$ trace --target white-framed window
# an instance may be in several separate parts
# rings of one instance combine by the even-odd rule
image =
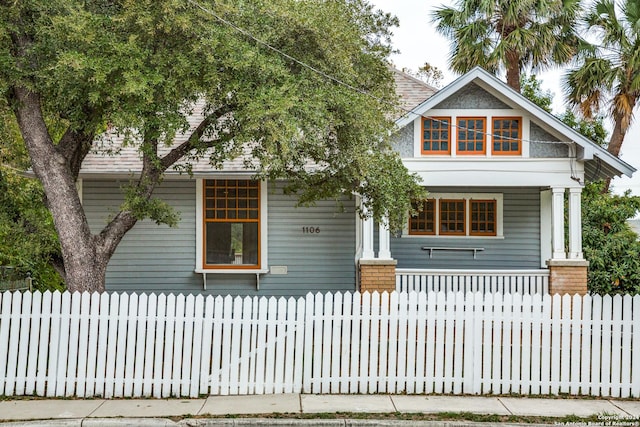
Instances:
[[[415,237],[428,237],[451,238],[455,237],[492,238],[503,238],[503,195],[499,193],[429,193],[427,200],[421,201],[423,209],[415,215],[408,218],[407,226],[402,236]]]
[[[196,180],[196,272],[215,273],[258,273],[267,271],[267,183],[255,180],[249,177],[216,177]]]

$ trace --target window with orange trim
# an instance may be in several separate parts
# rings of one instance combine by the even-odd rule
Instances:
[[[476,200],[472,199],[470,202],[470,230],[469,235],[476,236],[495,236],[497,231],[497,215],[496,200]]]
[[[417,203],[422,203],[422,210],[415,215],[410,217],[409,222],[409,235],[434,235],[436,232],[435,207],[435,199],[428,199]],[[418,210],[418,204],[414,204],[414,208]]]
[[[439,205],[439,235],[465,235],[466,230],[465,227],[466,219],[465,210],[466,200],[461,200],[441,199]]]
[[[436,117],[432,118],[423,118],[422,123],[422,154],[428,155],[431,154],[450,154],[451,150],[450,142],[451,140],[451,121],[450,117]]]
[[[204,267],[237,268],[252,268],[259,267],[260,253],[260,181],[236,179],[238,180],[215,179],[204,181],[203,189],[204,193],[204,240]]]
[[[486,134],[486,118],[480,117],[461,117],[457,119],[457,153],[462,155],[467,154],[485,154],[486,152],[485,138]]]
[[[493,140],[492,145],[492,153],[498,155],[520,155],[522,151],[521,135],[522,121],[520,117],[495,117],[492,119],[493,125],[492,136]]]

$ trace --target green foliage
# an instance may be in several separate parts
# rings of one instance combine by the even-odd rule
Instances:
[[[575,51],[577,37],[573,29],[573,25],[580,11],[580,0],[547,0],[543,1],[525,0],[457,0],[455,6],[441,6],[433,12],[432,19],[437,25],[436,30],[451,40],[449,64],[454,71],[464,73],[476,66],[480,66],[495,74],[507,70],[507,83],[515,90],[520,90],[520,73],[532,68],[539,69],[554,64],[563,64],[570,61]]]
[[[604,126],[604,117],[600,115],[590,119],[579,119],[571,110],[567,110],[559,117],[563,122],[602,147],[607,147],[607,132]]]
[[[389,27],[397,24],[397,19],[374,9],[365,0],[339,0],[324,2],[304,2],[293,0],[224,1],[128,0],[109,1],[32,0],[0,6],[0,90],[25,85],[39,95],[53,136],[52,123],[88,135],[98,135],[106,128],[127,137],[127,143],[138,148],[146,165],[140,180],[128,188],[123,209],[138,219],[149,217],[158,222],[174,223],[178,218],[163,204],[151,198],[153,187],[161,181],[163,172],[182,159],[188,163],[181,166],[188,171],[192,161],[208,156],[214,168],[249,147],[251,151],[247,163],[259,170],[256,178],[288,180],[304,205],[322,198],[336,198],[357,193],[369,200],[373,215],[378,219],[389,212],[395,217],[409,210],[409,199],[422,191],[413,177],[409,176],[399,157],[391,152],[388,142],[397,101],[387,59],[391,51]],[[189,130],[188,117],[196,100],[205,101],[204,131],[192,137],[188,149],[174,159],[164,159],[158,147],[170,144],[176,132]],[[27,47],[22,50],[15,46],[18,39],[26,40]],[[47,198],[56,197],[47,188]]]
[[[589,261],[588,282],[590,292],[600,294],[640,294],[640,242],[639,237],[630,227],[626,220],[633,217],[640,212],[640,197],[627,194],[621,196],[608,193],[602,194],[603,183],[592,183],[585,186],[582,195],[583,235],[583,248],[586,259]]]
[[[564,91],[567,101],[586,118],[591,118],[600,113],[606,114],[613,121],[614,126],[607,149],[613,156],[618,156],[640,99],[640,82],[638,78],[640,71],[640,26],[640,10],[637,0],[597,0],[590,6],[582,20],[583,27],[591,36],[592,43],[582,42],[573,68],[565,74]]]
[[[63,289],[62,279],[51,265],[52,259],[59,256],[59,244],[53,226],[51,216],[43,205],[42,200],[43,195],[41,187],[36,180],[25,178],[16,174],[10,170],[0,167],[0,265],[13,267],[16,274],[23,277],[28,274],[32,275],[34,286],[38,289]]]
[[[553,112],[552,111],[553,95],[551,91],[543,91],[540,82],[535,74],[521,76],[521,94],[526,98],[549,113]]]
[[[62,279],[52,265],[52,260],[60,258],[60,248],[50,214],[44,205],[42,188],[38,181],[21,175],[19,171],[27,169],[29,165],[29,159],[24,145],[12,117],[6,114],[0,114],[0,177],[0,266],[12,266],[17,277],[25,277],[28,273],[32,276],[34,286],[38,289],[60,289],[64,287]]]
[[[640,197],[628,194],[616,195],[603,191],[604,182],[596,182],[585,185],[582,194],[582,220],[583,250],[585,258],[589,261],[588,278],[588,287],[591,293],[604,294],[628,293],[633,294],[640,293],[640,243],[638,235],[628,225],[627,220],[637,215],[640,211]],[[568,109],[559,118],[566,124],[601,146],[606,146],[607,133],[603,124],[603,116],[598,116],[592,119],[579,119]],[[543,92],[535,75],[523,78],[524,83],[522,94],[537,105],[549,112],[553,100],[551,92]]]
[[[120,210],[129,211],[133,213],[134,217],[140,220],[147,218],[152,219],[157,225],[165,224],[171,227],[175,227],[179,221],[179,214],[169,205],[163,200],[155,198],[146,198],[139,195],[137,187],[131,184],[124,187],[123,191],[125,195],[125,200]]]

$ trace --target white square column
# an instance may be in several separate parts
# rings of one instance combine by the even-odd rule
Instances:
[[[582,188],[569,188],[569,210],[568,214],[569,236],[569,250],[568,259],[583,259],[582,244],[581,204],[581,196]]]
[[[392,259],[391,255],[390,246],[390,237],[389,222],[387,216],[379,223],[379,246],[378,257],[379,259],[390,260]]]
[[[565,188],[554,187],[552,189],[552,259],[566,259],[566,255],[564,235],[565,232],[564,227],[564,200]]]
[[[374,221],[372,217],[368,215],[368,211],[364,203],[361,203],[361,207],[362,213],[365,217],[360,219],[362,226],[362,254],[361,259],[368,260],[375,259],[374,244]]]

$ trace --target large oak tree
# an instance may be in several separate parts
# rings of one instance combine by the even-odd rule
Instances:
[[[186,160],[209,155],[213,166],[250,146],[252,160],[260,165],[259,178],[286,179],[303,204],[355,192],[363,196],[376,217],[390,212],[394,226],[420,189],[387,144],[395,98],[391,74],[386,59],[390,51],[388,27],[395,23],[391,16],[375,11],[363,0],[300,1],[296,0],[239,0],[231,1],[191,0],[0,0],[0,89],[6,101],[3,113],[12,112],[30,156],[32,171],[42,184],[60,242],[67,286],[72,291],[103,290],[106,265],[125,233],[144,217],[170,223],[176,218],[152,194],[167,170]],[[127,143],[136,144],[143,159],[143,169],[126,190],[125,203],[97,235],[90,231],[75,185],[83,160],[103,133],[131,135]],[[193,129],[186,121],[196,100],[206,101],[206,117]],[[159,149],[171,143],[176,132],[189,132],[188,141],[164,151]]]

